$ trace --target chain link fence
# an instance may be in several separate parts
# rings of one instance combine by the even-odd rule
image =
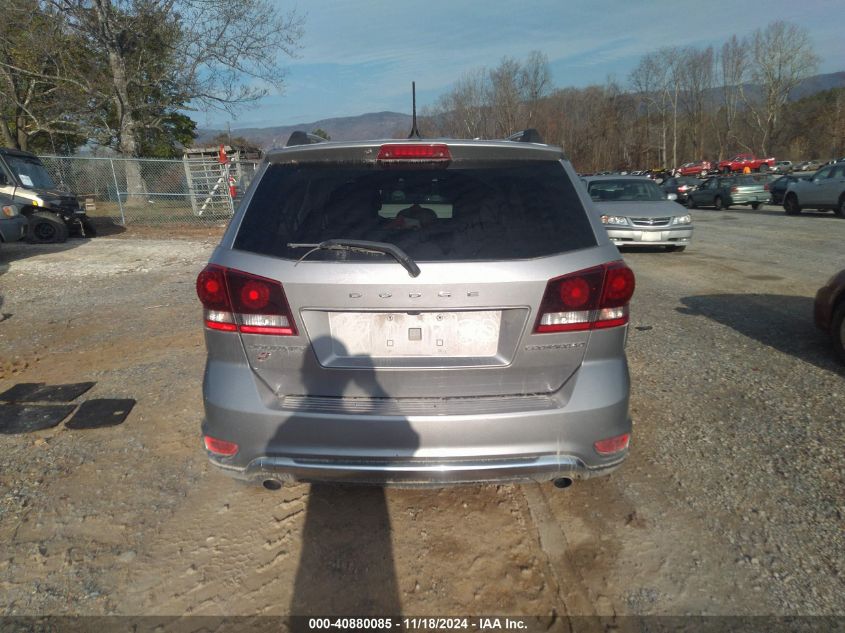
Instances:
[[[218,225],[229,220],[256,172],[259,162],[240,160],[236,157],[229,162],[222,163],[215,157],[188,157],[182,160],[46,156],[40,156],[44,164],[58,186],[76,194],[89,217],[105,219],[119,225],[186,225],[203,226]]]

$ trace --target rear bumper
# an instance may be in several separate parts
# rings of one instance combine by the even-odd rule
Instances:
[[[277,408],[278,398],[256,381],[251,369],[242,365],[216,362],[208,364],[204,385],[205,415],[202,434],[238,444],[239,452],[230,458],[209,454],[212,463],[233,477],[249,481],[313,481],[413,485],[439,485],[480,482],[533,480],[546,481],[562,477],[581,479],[606,474],[619,467],[627,455],[627,449],[609,456],[598,455],[593,446],[596,441],[632,432],[628,411],[629,380],[626,360],[618,357],[585,362],[554,397],[560,406],[535,410],[498,413],[447,415],[392,415],[286,410]]]
[[[577,457],[550,455],[506,459],[474,460],[413,460],[386,462],[315,460],[280,457],[263,457],[255,459],[244,469],[231,468],[212,458],[211,462],[235,478],[258,484],[268,480],[284,482],[304,481],[313,482],[334,482],[388,485],[431,486],[510,481],[529,481],[542,482],[564,477],[582,479],[609,474],[618,468],[627,456],[627,449],[614,457],[615,461],[590,468]]]
[[[748,205],[754,203],[766,204],[770,199],[770,195],[767,191],[766,193],[752,193],[748,194],[738,193],[732,193],[731,195],[729,204],[733,206],[740,205]]]

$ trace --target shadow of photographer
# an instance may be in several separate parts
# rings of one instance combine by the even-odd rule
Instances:
[[[341,474],[339,483],[312,483],[308,497],[300,554],[289,612],[293,616],[397,616],[402,612],[394,561],[390,518],[384,488],[379,485],[344,485]],[[329,336],[312,340],[312,347],[301,367],[301,378],[306,397],[330,401],[340,415],[324,412],[317,417],[303,413],[295,414],[278,429],[266,450],[268,456],[300,456],[337,461],[360,462],[361,455],[372,461],[411,458],[419,445],[419,437],[407,420],[399,416],[367,418],[367,412],[374,413],[388,396],[377,380],[377,370],[369,356],[351,356],[340,342]],[[364,408],[354,422],[349,420],[350,412],[343,409],[343,397],[356,397],[356,407]],[[307,620],[292,620],[292,630],[307,630]]]

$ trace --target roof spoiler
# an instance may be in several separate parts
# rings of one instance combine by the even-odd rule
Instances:
[[[285,146],[286,147],[313,144],[326,142],[326,139],[317,135],[298,130],[293,132],[292,132]]]
[[[529,128],[515,133],[507,137],[506,140],[510,141],[532,143],[543,143],[543,139],[537,130],[533,128]]]

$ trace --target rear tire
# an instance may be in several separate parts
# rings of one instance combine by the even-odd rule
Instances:
[[[97,231],[90,219],[87,217],[83,217],[79,219],[85,234],[85,237],[92,238],[97,236]]]
[[[695,209],[697,207],[696,203],[692,197],[693,196],[688,196],[686,203],[687,208],[691,209]]]
[[[840,301],[839,305],[834,312],[831,327],[831,336],[834,349],[838,355],[841,362],[845,363],[845,301]]]
[[[801,212],[801,208],[795,195],[796,194],[790,194],[785,197],[784,202],[784,208],[787,215],[799,215]]]
[[[677,245],[675,246],[667,246],[666,248],[667,252],[673,252],[678,253],[682,252],[686,249],[686,245]]]
[[[845,194],[841,195],[837,206],[834,210],[835,214],[840,217],[845,217]]]
[[[31,215],[29,219],[29,241],[32,243],[61,243],[66,241],[68,236],[68,230],[67,226],[63,220],[52,213],[44,212],[38,212]]]
[[[750,205],[753,210],[756,210],[760,208],[761,204],[760,202],[754,202]]]
[[[728,207],[724,205],[721,196],[716,196],[714,199],[714,206],[717,211],[724,210],[722,209],[728,208]]]

